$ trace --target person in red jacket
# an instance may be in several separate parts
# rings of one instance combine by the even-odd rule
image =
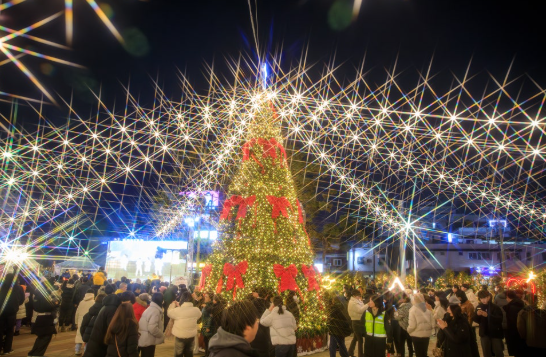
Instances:
[[[133,305],[133,307],[135,315],[137,322],[140,321],[141,316],[148,307],[149,301],[150,303],[150,298],[148,294],[147,293],[143,293],[136,297],[136,301]]]

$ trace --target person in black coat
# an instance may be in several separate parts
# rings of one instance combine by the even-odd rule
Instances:
[[[104,340],[107,345],[107,352],[106,357],[139,357],[138,346],[139,335],[138,328],[138,323],[136,319],[132,305],[129,300],[119,305],[108,327]]]
[[[259,324],[258,332],[254,339],[251,343],[251,347],[258,352],[259,355],[263,357],[269,357],[273,353],[274,355],[274,348],[272,345],[270,334],[270,328]],[[258,312],[258,316],[262,316],[265,311],[270,307],[270,302],[266,299],[268,299],[268,295],[265,289],[259,288],[253,292],[254,298],[252,302]]]
[[[471,348],[470,344],[471,334],[471,328],[459,305],[449,305],[446,316],[443,320],[436,320],[440,329],[438,333],[437,347],[442,348],[444,352],[444,357],[462,357],[471,355]]]
[[[114,293],[116,288],[114,285],[108,285],[105,290],[108,295],[103,299],[103,307],[100,311],[95,320],[87,346],[83,357],[93,357],[106,356],[108,347],[104,342],[104,338],[111,321],[117,309],[121,303],[120,297]]]
[[[95,299],[95,304],[89,309],[88,313],[84,315],[80,329],[82,337],[82,340],[86,343],[89,341],[91,334],[96,318],[103,306],[103,300],[106,295],[100,293]]]
[[[58,294],[51,290],[49,284],[45,284],[45,286],[40,286],[35,289],[33,305],[37,315],[35,322],[32,326],[31,333],[37,336],[32,350],[28,352],[27,356],[44,356],[53,335],[57,333],[55,326],[57,321],[57,315],[60,303]]]
[[[74,281],[72,279],[63,282],[61,290],[62,289],[59,321],[59,328],[60,332],[68,331],[70,326],[72,322],[72,318],[74,307],[74,298],[75,292],[74,285]]]
[[[528,355],[526,342],[519,334],[517,327],[517,320],[519,312],[526,306],[521,299],[519,299],[515,291],[510,290],[505,292],[507,303],[503,308],[506,314],[507,326],[505,337],[508,350],[510,356],[519,357],[523,357]]]
[[[504,316],[501,308],[491,302],[491,294],[486,291],[482,290],[477,294],[481,304],[477,306],[473,321],[479,324],[479,330],[480,340],[482,347],[483,357],[492,357],[491,350],[495,355],[497,357],[502,357],[504,348],[502,340],[504,335],[503,332],[502,324]]]
[[[0,288],[0,349],[5,353],[12,352],[12,344],[14,333],[14,329],[16,322],[16,316],[20,305],[24,303],[25,297],[24,290],[18,283],[16,277],[11,273],[5,274],[5,276]]]
[[[352,332],[351,321],[344,313],[344,307],[341,301],[335,296],[330,296],[326,293],[324,297],[327,303],[326,306],[328,319],[327,321],[328,331],[330,335],[330,356],[336,357],[336,350],[339,349],[340,357],[348,357],[349,355],[345,343],[345,337],[349,336]]]

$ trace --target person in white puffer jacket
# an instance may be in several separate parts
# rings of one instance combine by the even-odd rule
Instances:
[[[409,312],[409,324],[407,330],[412,339],[416,357],[427,357],[430,338],[434,330],[436,323],[433,317],[432,308],[426,305],[424,298],[422,294],[414,294],[413,305]]]
[[[197,321],[201,316],[201,312],[199,308],[193,306],[193,298],[190,292],[187,291],[182,293],[179,303],[175,301],[168,307],[168,317],[174,321],[172,333],[175,337],[175,356],[190,356],[193,350],[195,338],[198,330],[197,325]]]
[[[270,334],[272,343],[275,348],[275,356],[294,356],[296,349],[296,337],[295,333],[297,326],[294,316],[283,305],[283,300],[281,296],[276,296],[273,301],[269,309],[264,312],[260,320],[260,322],[263,326],[270,327]]]
[[[141,357],[153,357],[155,354],[156,345],[164,343],[165,336],[163,331],[164,325],[164,315],[162,306],[163,304],[163,294],[159,293],[154,293],[152,296],[152,301],[149,307],[143,313],[139,323],[139,333],[140,335],[138,343]]]

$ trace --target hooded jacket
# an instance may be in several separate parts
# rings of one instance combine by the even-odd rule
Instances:
[[[83,356],[86,357],[91,357],[106,356],[109,347],[103,342],[109,325],[117,309],[121,303],[120,299],[116,294],[112,294],[105,297],[103,301],[103,306],[95,320],[85,352]]]
[[[144,301],[138,297],[136,297],[136,301],[133,305],[133,307],[135,315],[137,321],[140,321],[141,317],[148,307],[148,305],[146,301]]]
[[[225,331],[220,327],[215,335],[209,340],[209,357],[255,357],[259,356],[258,352],[252,348],[248,342],[242,337]]]
[[[153,302],[152,302],[147,310],[145,310],[139,322],[139,329],[140,337],[138,341],[138,347],[144,347],[161,344],[164,342],[165,336],[163,332],[164,326],[164,315],[162,307]]]
[[[407,330],[410,336],[415,337],[424,338],[428,338],[431,336],[435,326],[435,320],[433,319],[432,312],[427,309],[424,302],[418,302],[417,295],[414,299],[414,306],[411,307],[409,311],[409,322]]]
[[[98,286],[102,286],[107,279],[105,274],[103,271],[99,271],[93,275],[93,284]]]
[[[506,305],[502,307],[505,313],[507,321],[507,328],[505,332],[505,337],[508,348],[509,354],[512,356],[523,350],[526,347],[525,340],[520,337],[517,326],[517,322],[519,313],[525,306],[523,300],[516,298],[512,300]]]
[[[283,312],[279,315],[279,307],[277,306],[271,310],[267,309],[263,314],[260,320],[260,323],[265,326],[270,328],[271,341],[273,345],[289,345],[296,344],[296,337],[295,333],[297,326],[294,316],[287,310],[285,306],[282,306]]]
[[[79,304],[75,316],[75,320],[78,327],[75,339],[75,343],[83,343],[83,340],[81,328],[83,321],[84,316],[88,313],[90,309],[94,304],[94,293],[87,293]]]
[[[527,306],[518,313],[517,324],[517,328],[520,335],[526,342],[527,346],[537,348],[546,348],[546,310],[536,308],[529,306]]]
[[[201,311],[190,302],[184,302],[181,306],[177,307],[173,304],[169,307],[168,312],[168,317],[174,320],[172,331],[173,335],[179,338],[192,338],[196,336],[198,331],[197,326],[197,320],[202,316]]]

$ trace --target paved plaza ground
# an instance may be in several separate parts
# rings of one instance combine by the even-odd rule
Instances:
[[[63,332],[65,333],[60,333],[54,337],[48,349],[46,356],[49,357],[70,357],[74,356],[74,344],[75,332]],[[31,349],[35,339],[35,336],[30,334],[30,329],[26,327],[21,327],[21,335],[14,337],[14,342],[13,347],[15,352],[9,356],[16,357],[27,357],[27,352]],[[170,340],[157,347],[155,355],[157,357],[174,357],[174,341]],[[435,344],[436,338],[432,336],[429,348],[429,357],[433,357],[432,350]],[[328,351],[313,354],[314,357],[328,357],[329,355]],[[348,337],[346,341],[347,348],[348,347],[352,338]],[[481,353],[481,348],[478,340],[478,345],[480,348],[480,355]],[[505,356],[508,356],[506,349],[505,350]],[[201,356],[204,354],[202,353],[195,356]],[[408,356],[407,351],[405,356]]]

